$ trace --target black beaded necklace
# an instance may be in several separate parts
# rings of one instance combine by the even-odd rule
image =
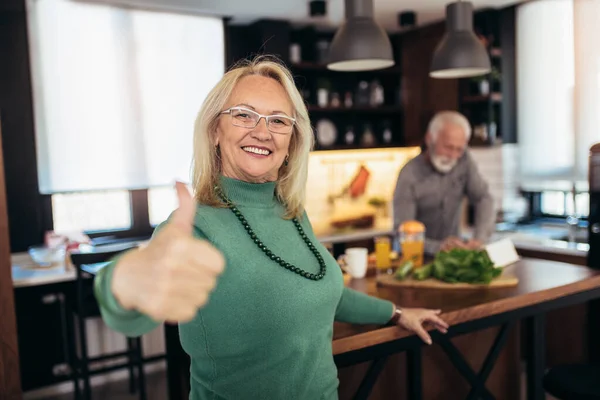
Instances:
[[[280,257],[274,254],[257,236],[243,215],[235,205],[229,200],[220,187],[216,186],[216,192],[241,223],[250,237],[261,251],[262,251],[271,259],[276,262],[282,267],[291,271],[307,279],[317,281],[322,279],[326,273],[326,265],[324,259],[305,233],[300,223],[297,218],[293,218],[292,220],[300,236],[313,254],[317,260],[320,266],[320,272],[317,274],[310,273],[285,261]]]

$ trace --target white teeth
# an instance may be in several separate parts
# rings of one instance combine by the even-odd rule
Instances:
[[[269,155],[271,152],[269,150],[256,148],[256,147],[249,146],[241,148],[244,150],[244,151],[261,155]]]

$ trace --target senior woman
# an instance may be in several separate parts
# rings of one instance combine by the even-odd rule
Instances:
[[[306,108],[289,71],[279,63],[267,58],[258,58],[228,71],[207,97],[198,115],[195,128],[193,182],[195,202],[180,184],[177,189],[181,205],[171,218],[160,226],[146,247],[126,254],[108,266],[96,280],[96,292],[105,322],[114,329],[132,336],[144,334],[164,321],[179,322],[181,345],[191,358],[191,399],[337,399],[338,378],[332,354],[333,320],[363,324],[395,323],[417,333],[427,344],[432,342],[422,324],[427,321],[444,333],[448,325],[438,317],[439,310],[399,308],[390,302],[368,296],[344,287],[342,274],[335,260],[315,237],[304,208],[309,153],[313,144],[313,134]]]

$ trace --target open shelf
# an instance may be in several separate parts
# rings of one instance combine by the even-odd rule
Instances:
[[[393,148],[405,147],[405,145],[401,143],[395,143],[393,142],[388,144],[379,144],[375,146],[362,146],[359,144],[345,145],[347,144],[337,144],[327,147],[323,147],[317,144],[315,145],[315,149],[312,151],[324,151],[343,150],[347,150],[370,149]]]
[[[309,105],[307,108],[309,112],[322,113],[351,113],[358,112],[368,114],[368,113],[375,114],[384,114],[401,113],[403,109],[399,106],[382,106],[376,107],[366,106],[344,107],[321,107],[313,105]]]
[[[501,102],[502,100],[502,94],[500,93],[492,93],[489,95],[471,95],[463,97],[461,100],[462,103],[482,103],[491,101],[492,102]]]

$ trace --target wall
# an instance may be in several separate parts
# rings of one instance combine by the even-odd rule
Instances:
[[[491,147],[476,147],[471,149],[472,156],[482,175],[488,182],[492,195],[494,198],[497,211],[502,211],[508,219],[514,215],[519,215],[524,212],[525,202],[519,195],[519,180],[518,176],[519,168],[519,160],[518,155],[519,149],[516,144],[504,144]]]
[[[21,398],[21,388],[19,372],[19,356],[17,332],[15,315],[14,294],[12,286],[8,221],[5,186],[4,165],[3,157],[0,151],[0,322],[0,366],[0,397],[17,400]],[[2,137],[0,132],[0,150],[2,150]]]
[[[0,52],[3,62],[0,63],[0,109],[2,113],[2,132],[6,187],[11,246],[12,252],[26,250],[29,245],[42,242],[44,221],[42,206],[43,200],[38,191],[37,170],[33,116],[27,25],[24,0],[3,0],[0,4]]]

